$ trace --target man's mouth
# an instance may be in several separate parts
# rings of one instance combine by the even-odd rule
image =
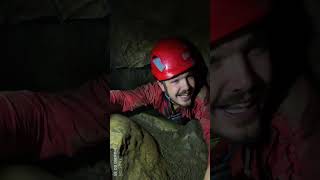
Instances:
[[[251,109],[256,107],[257,103],[257,102],[256,98],[250,97],[249,98],[243,99],[236,102],[228,103],[227,103],[223,105],[218,106],[215,108],[221,109],[225,112],[232,115],[242,113],[247,111]]]
[[[252,99],[248,99],[250,100],[243,101],[239,103],[233,104],[226,106],[223,108],[225,112],[231,114],[235,114],[242,113],[248,110],[249,109],[250,109],[256,105],[256,102]]]
[[[189,100],[190,99],[191,99],[192,92],[186,92],[188,93],[179,94],[178,97],[185,101]]]

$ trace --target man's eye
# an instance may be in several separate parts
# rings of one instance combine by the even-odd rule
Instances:
[[[210,62],[208,63],[213,64],[218,61],[218,57],[217,59],[216,54],[214,51],[210,51]]]
[[[194,79],[194,75],[190,75],[186,77],[188,81],[189,80],[193,80]]]
[[[211,56],[210,59],[210,64],[214,64],[218,62],[219,60],[220,59],[214,56]]]
[[[223,59],[221,58],[214,57],[210,57],[210,63],[209,61],[210,65],[210,71],[213,71],[217,69],[222,66],[223,62],[222,64]]]
[[[177,80],[174,80],[170,82],[173,84],[175,84],[179,82],[178,78]]]
[[[249,57],[254,57],[259,56],[265,53],[266,51],[266,49],[264,48],[254,48],[250,49],[247,53],[248,57],[251,58]]]

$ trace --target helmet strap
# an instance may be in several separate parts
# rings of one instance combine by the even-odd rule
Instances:
[[[162,84],[165,90],[164,93],[166,98],[167,98],[171,103],[172,101],[168,93],[167,87],[165,83],[163,82],[165,81],[161,81]]]
[[[169,96],[166,84],[162,81],[161,80],[162,85],[163,85],[165,90],[164,93],[166,98],[169,102],[172,110],[174,111],[173,103],[174,105],[174,103],[171,97]]]

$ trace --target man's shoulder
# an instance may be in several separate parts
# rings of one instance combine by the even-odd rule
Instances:
[[[129,90],[129,91],[131,90],[136,91],[134,90],[143,91],[148,91],[146,92],[151,91],[149,92],[154,91],[161,92],[161,88],[159,86],[157,82],[148,82],[150,83],[143,84],[136,87],[132,89],[128,89],[120,90],[112,89],[111,91],[115,92],[116,91],[124,91]]]
[[[160,87],[157,82],[149,82],[149,83],[139,86],[138,89],[143,89],[145,92],[150,93],[154,95],[161,95],[162,93],[162,91]]]

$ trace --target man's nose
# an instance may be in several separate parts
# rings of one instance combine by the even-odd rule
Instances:
[[[243,55],[242,54],[238,54],[234,56],[232,62],[233,70],[229,73],[231,73],[232,80],[231,82],[233,87],[233,91],[235,92],[242,91],[246,91],[251,88],[252,88],[254,79],[254,74],[250,65]]]
[[[181,81],[181,85],[182,89],[189,90],[191,86],[189,81],[188,78],[183,78]]]

